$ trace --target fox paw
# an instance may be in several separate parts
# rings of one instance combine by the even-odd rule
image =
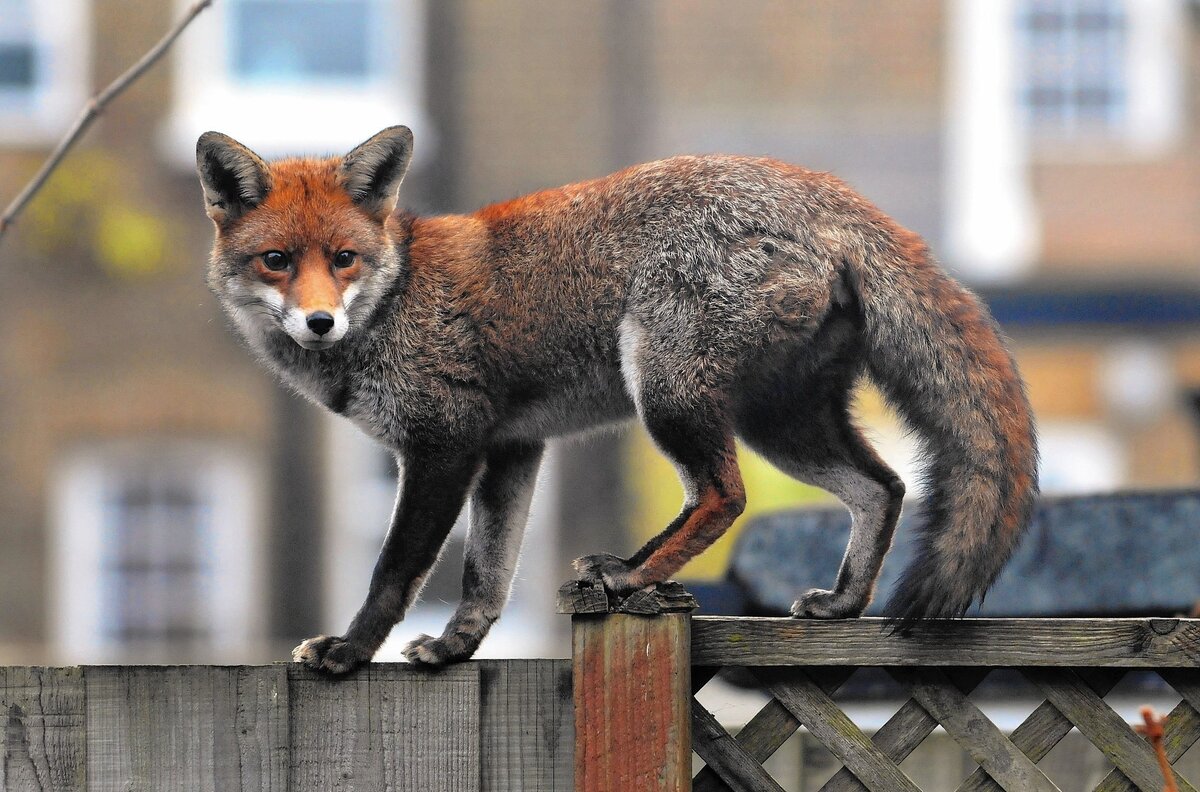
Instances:
[[[791,615],[796,618],[827,619],[853,618],[859,616],[865,609],[867,604],[847,595],[825,590],[813,589],[804,593],[791,607]]]
[[[319,636],[302,641],[292,652],[293,662],[301,663],[312,670],[340,675],[344,674],[370,659],[370,655],[355,644],[347,641],[343,638],[334,636]]]
[[[403,648],[403,653],[410,663],[431,666],[438,666],[467,660],[473,655],[480,642],[472,636],[461,633],[456,633],[452,635],[435,638],[422,633]]]
[[[647,585],[625,560],[610,554],[595,554],[576,559],[573,563],[576,574],[576,579],[601,583],[607,591],[618,596],[625,596]]]

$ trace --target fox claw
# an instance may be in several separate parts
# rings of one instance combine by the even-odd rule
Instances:
[[[318,636],[305,640],[292,651],[293,662],[301,663],[312,670],[338,675],[347,673],[362,663],[370,659],[360,648],[341,637],[333,636]]]
[[[576,579],[601,583],[607,591],[620,597],[626,596],[639,589],[644,588],[646,584],[632,567],[625,560],[610,554],[595,554],[576,559],[572,564],[576,572]]]
[[[865,610],[866,604],[851,600],[847,597],[832,591],[817,589],[813,589],[804,593],[793,605],[790,612],[794,618],[826,619],[852,618],[859,616]]]
[[[457,633],[448,637],[443,636],[437,639],[422,633],[404,647],[403,654],[411,664],[438,666],[470,659],[478,645],[478,640],[472,643],[467,636]]]

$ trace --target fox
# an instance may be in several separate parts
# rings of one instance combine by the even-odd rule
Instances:
[[[362,606],[343,634],[308,637],[293,650],[293,661],[332,675],[368,663],[414,602],[464,504],[468,514],[461,601],[441,636],[419,635],[402,649],[410,663],[434,666],[466,660],[479,648],[508,598],[546,441],[636,418],[676,469],[685,494],[678,516],[630,558],[599,552],[573,561],[575,578],[599,585],[615,600],[670,578],[728,529],[747,504],[735,446],[739,439],[786,474],[831,493],[851,512],[852,531],[832,588],[804,591],[790,610],[799,619],[859,617],[869,604],[904,501],[905,484],[870,445],[851,414],[859,381],[870,380],[922,441],[926,495],[915,555],[884,610],[895,629],[908,630],[922,618],[960,616],[987,591],[1023,535],[1038,487],[1035,425],[1023,380],[993,318],[979,299],[940,268],[923,241],[834,176],[767,158],[725,155],[677,156],[484,207],[471,214],[419,216],[397,206],[414,148],[410,129],[393,125],[340,157],[264,159],[225,134],[208,131],[197,140],[197,166],[207,213],[216,227],[206,281],[244,344],[289,387],[355,424],[396,456],[400,472],[396,506]]]

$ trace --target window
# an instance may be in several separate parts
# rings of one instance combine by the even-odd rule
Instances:
[[[1161,143],[1175,135],[1179,122],[1180,48],[1179,37],[1185,26],[1178,0],[1021,0],[1016,11],[1017,104],[1030,132],[1042,142],[1116,141],[1137,144]]]
[[[212,128],[231,134],[264,155],[343,152],[386,126],[403,123],[413,128],[427,150],[431,141],[422,111],[423,5],[419,0],[231,0],[213,5],[178,42],[174,107],[166,129],[166,144],[173,160],[190,167],[198,135]]]
[[[1037,0],[1025,3],[1019,22],[1020,34],[1018,40],[1023,56],[1019,59],[1022,74],[1020,103],[1026,116],[1035,129],[1045,133],[1067,135],[1082,130],[1104,131],[1121,128],[1127,112],[1127,93],[1128,23],[1122,0]]]
[[[324,632],[335,634],[346,627],[366,596],[371,574],[390,521],[397,490],[397,467],[390,455],[342,417],[329,416],[326,479],[327,506]],[[555,455],[552,449],[543,461],[509,603],[481,649],[480,657],[544,657],[562,649],[555,643],[557,618],[549,605],[568,570],[555,568]],[[402,660],[401,648],[420,632],[439,636],[461,599],[461,560],[466,537],[467,515],[466,507],[443,548],[442,556],[422,591],[422,595],[376,656],[378,660]]]
[[[64,662],[102,662],[133,658],[143,661],[247,660],[247,644],[257,633],[262,595],[256,560],[258,537],[253,530],[257,487],[241,455],[216,446],[174,442],[113,445],[77,453],[60,469],[55,484],[56,640]]]
[[[0,0],[0,142],[22,144],[50,142],[63,133],[86,99],[86,65],[88,58],[85,4],[80,0],[61,0],[55,3],[38,2],[34,0]]]

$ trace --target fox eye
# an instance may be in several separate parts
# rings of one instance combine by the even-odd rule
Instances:
[[[347,250],[344,250],[337,253],[334,258],[334,263],[337,268],[348,268],[353,264],[356,256],[355,252]]]
[[[289,263],[287,255],[280,251],[269,251],[261,255],[264,265],[268,270],[275,271],[280,271],[284,270],[288,267]]]

